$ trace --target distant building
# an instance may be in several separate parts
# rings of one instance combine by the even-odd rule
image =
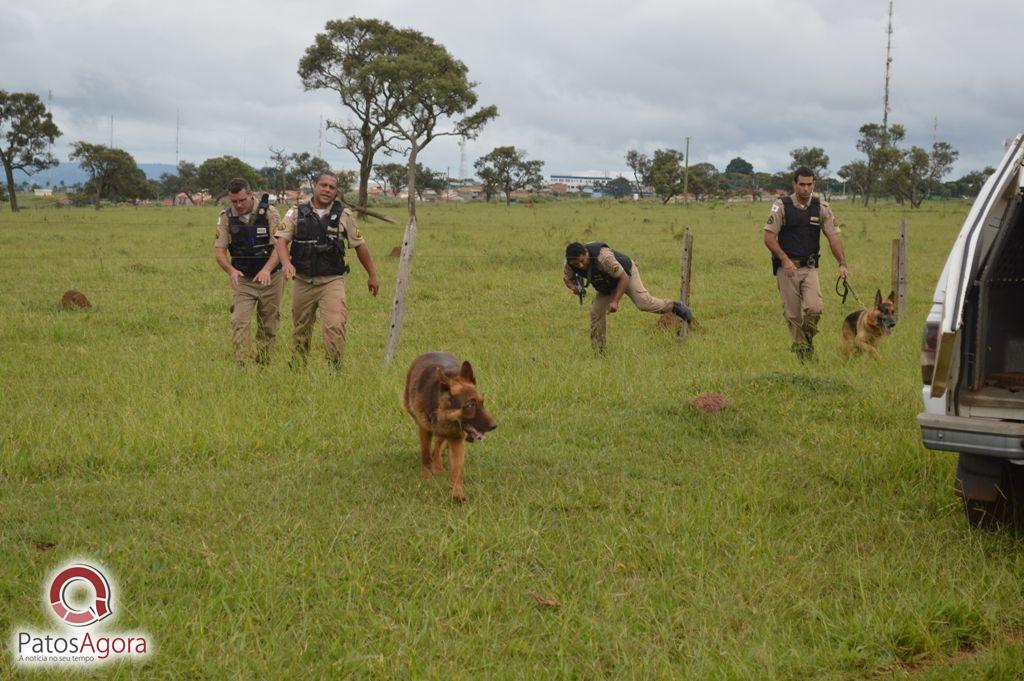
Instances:
[[[46,187],[48,188],[35,188],[33,191],[34,196],[45,197],[52,196],[53,192],[52,188]]]
[[[548,187],[549,192],[554,195],[562,195],[568,193],[569,187],[566,183],[562,182],[551,182]]]
[[[550,175],[549,180],[550,184],[566,184],[568,192],[592,192],[594,188],[604,183],[612,180],[613,178],[605,176],[585,176],[563,175]]]

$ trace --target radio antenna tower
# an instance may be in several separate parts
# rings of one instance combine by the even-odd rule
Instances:
[[[891,55],[893,28],[892,24],[893,14],[893,0],[890,0],[889,5],[887,35],[886,64],[885,62],[885,84],[883,114],[883,130],[887,132],[887,121],[890,110],[890,85],[892,56]]]
[[[110,119],[110,143],[109,145],[112,149],[114,145],[114,116],[115,115],[111,114]]]
[[[318,141],[317,156],[322,159],[323,157],[324,128],[323,115],[321,112],[320,117],[318,132]]]
[[[466,179],[466,168],[465,151],[466,141],[465,137],[461,137],[459,143],[458,143],[460,151],[459,179],[460,183]]]
[[[180,163],[180,107],[176,114],[176,125],[175,148],[175,164],[177,167]]]
[[[48,112],[52,121],[52,90],[48,90]],[[47,170],[47,186],[52,188],[52,165]],[[52,157],[52,140],[48,140],[48,155]]]

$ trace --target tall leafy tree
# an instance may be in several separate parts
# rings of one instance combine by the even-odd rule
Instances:
[[[446,186],[446,179],[445,174],[431,169],[417,162],[415,168],[416,184],[415,189],[421,201],[423,198],[423,192],[427,190],[433,191],[439,194],[445,190]]]
[[[733,173],[747,175],[751,175],[754,171],[753,165],[741,157],[735,157],[730,161],[725,170],[725,173]]]
[[[84,193],[93,195],[95,209],[100,210],[100,203],[103,198],[129,200],[149,197],[153,195],[153,187],[147,179],[144,173],[137,165],[133,157],[126,150],[80,141],[74,144],[69,159],[78,162],[81,168],[87,172],[90,178],[83,188]]]
[[[285,153],[284,148],[268,147],[271,154],[272,167],[274,171],[273,177],[273,181],[269,186],[275,187],[275,192],[279,201],[283,200],[284,193],[291,178],[292,164],[292,156]]]
[[[924,200],[941,185],[941,180],[949,171],[959,154],[948,142],[935,142],[931,153],[920,147],[914,146],[901,151],[898,159],[887,171],[885,178],[885,188],[901,202],[906,201],[914,208],[919,208]]]
[[[12,212],[17,212],[18,208],[13,172],[19,170],[31,174],[57,165],[58,161],[46,148],[61,134],[39,97],[33,93],[19,93],[0,90],[0,157],[4,168]]]
[[[648,157],[637,150],[629,150],[626,155],[626,162],[633,174],[635,190],[638,195],[642,195],[644,188],[650,184],[651,161]]]
[[[374,178],[381,186],[385,192],[390,192],[393,196],[397,196],[406,185],[408,176],[408,170],[405,164],[401,163],[385,163],[375,165],[374,170]]]
[[[617,177],[600,185],[600,190],[605,193],[617,199],[627,196],[633,191],[633,184],[627,179],[623,177]]]
[[[660,149],[655,151],[651,162],[650,173],[650,183],[657,197],[665,204],[675,196],[683,193],[684,179],[683,154],[677,150],[669,149]]]
[[[302,152],[291,155],[293,185],[300,185],[305,181],[311,189],[315,186],[316,181],[322,172],[326,172],[331,170],[329,163],[320,157],[312,155],[307,152]],[[340,183],[339,188],[342,193],[350,186],[351,182],[346,182],[339,176]]]
[[[366,206],[368,184],[374,158],[378,151],[388,149],[397,136],[389,127],[406,107],[408,97],[416,95],[406,88],[395,87],[406,79],[407,74],[401,72],[403,65],[393,65],[394,59],[407,45],[406,32],[385,21],[352,17],[345,20],[333,20],[326,23],[324,32],[317,34],[299,62],[298,72],[305,90],[325,89],[334,90],[350,116],[344,120],[327,120],[327,128],[341,134],[340,145],[328,140],[332,145],[352,153],[359,165],[358,206]]]
[[[497,108],[492,105],[473,110],[477,103],[476,83],[468,79],[468,69],[465,64],[451,55],[446,48],[416,30],[402,30],[400,39],[394,41],[401,45],[397,54],[382,61],[382,76],[391,79],[392,86],[404,103],[397,116],[386,127],[401,143],[408,155],[409,215],[415,219],[416,171],[418,154],[434,140],[443,136],[455,136],[465,139],[474,139],[488,122],[497,116]]]
[[[854,200],[859,195],[864,195],[867,190],[867,186],[868,168],[866,163],[862,161],[856,161],[843,165],[837,172],[838,177],[846,184],[846,191],[853,194]]]
[[[511,201],[511,194],[515,191],[526,189],[539,190],[544,181],[540,171],[545,162],[538,160],[526,160],[526,151],[518,150],[512,146],[497,147],[488,154],[474,161],[474,169],[484,182],[486,195],[488,182],[494,189],[505,192],[507,206]]]
[[[804,146],[796,149],[791,150],[790,155],[792,160],[789,167],[792,172],[802,166],[806,166],[812,170],[816,179],[823,179],[828,173],[829,157],[821,147],[808,147]]]
[[[254,189],[261,187],[265,181],[255,168],[234,156],[227,155],[208,159],[197,168],[197,178],[199,185],[207,191],[218,200],[227,194],[227,186],[231,179],[238,177],[247,180]]]
[[[159,195],[175,197],[179,194],[184,193],[189,202],[195,204],[192,195],[198,190],[197,167],[193,163],[182,161],[178,165],[175,173],[162,173],[159,179]]]
[[[878,179],[884,177],[895,164],[899,162],[902,155],[895,145],[905,137],[905,129],[900,124],[894,124],[886,128],[878,124],[865,124],[859,130],[860,136],[856,144],[857,149],[866,155],[866,171],[864,183],[864,205],[866,206],[875,192]]]

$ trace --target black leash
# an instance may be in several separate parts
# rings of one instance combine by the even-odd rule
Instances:
[[[848,295],[852,294],[856,301],[860,304],[862,308],[865,307],[863,303],[854,289],[849,283],[847,278],[841,275],[837,277],[835,288],[836,293],[841,299],[841,304],[845,305]]]

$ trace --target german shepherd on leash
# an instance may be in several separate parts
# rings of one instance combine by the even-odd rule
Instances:
[[[847,358],[858,352],[866,352],[876,360],[882,359],[876,347],[883,337],[891,334],[897,320],[893,317],[895,293],[891,291],[887,298],[883,299],[880,290],[877,289],[873,308],[851,312],[844,321],[841,333],[841,350]]]
[[[435,352],[422,355],[414,360],[409,370],[403,396],[403,407],[416,423],[418,427],[422,466],[421,479],[430,479],[431,473],[444,471],[441,459],[441,446],[447,442],[448,448],[453,500],[461,502],[466,500],[462,484],[462,472],[466,441],[483,440],[486,433],[496,428],[497,424],[484,407],[484,399],[477,390],[473,369],[468,361],[460,363],[452,354]]]

